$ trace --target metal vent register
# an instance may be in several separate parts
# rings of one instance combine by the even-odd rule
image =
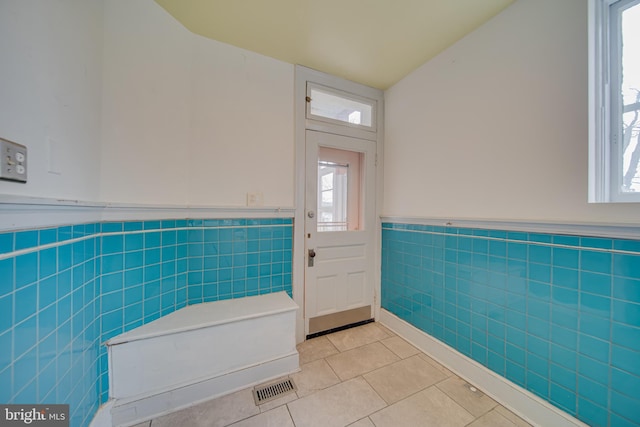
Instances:
[[[253,394],[256,405],[259,405],[295,391],[298,389],[292,379],[286,379],[277,382],[261,386],[254,387]]]

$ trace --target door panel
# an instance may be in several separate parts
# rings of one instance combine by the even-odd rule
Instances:
[[[375,209],[375,144],[370,141],[313,131],[306,131],[306,163],[305,242],[305,315],[310,324],[340,326],[340,323],[367,320],[372,317],[373,300]],[[308,326],[307,333],[319,332]],[[314,318],[321,317],[323,321],[313,322]]]

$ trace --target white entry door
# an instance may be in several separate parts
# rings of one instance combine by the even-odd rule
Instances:
[[[306,130],[305,258],[305,316],[307,320],[307,336],[373,318],[374,304],[374,276],[375,260],[374,253],[376,224],[375,207],[375,142],[361,139],[315,131]]]

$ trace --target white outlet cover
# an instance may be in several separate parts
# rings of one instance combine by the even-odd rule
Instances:
[[[263,193],[261,192],[248,192],[247,195],[247,206],[263,206]]]

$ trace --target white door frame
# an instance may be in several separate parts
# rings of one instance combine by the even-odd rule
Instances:
[[[305,207],[306,159],[305,151],[306,130],[313,130],[371,140],[376,144],[376,170],[375,174],[376,190],[375,216],[376,220],[375,228],[374,249],[375,256],[373,277],[374,281],[374,315],[377,320],[380,312],[380,281],[381,249],[380,216],[382,205],[383,166],[384,100],[382,91],[298,65],[295,68],[294,114],[295,140],[295,203],[293,257],[293,296],[299,307],[296,324],[296,338],[298,343],[304,341],[307,320],[304,312],[305,300],[304,288],[305,260],[304,250],[305,246],[305,221],[304,217]],[[345,126],[306,119],[306,107],[307,81],[372,99],[377,100],[376,117],[377,130],[375,133]]]

